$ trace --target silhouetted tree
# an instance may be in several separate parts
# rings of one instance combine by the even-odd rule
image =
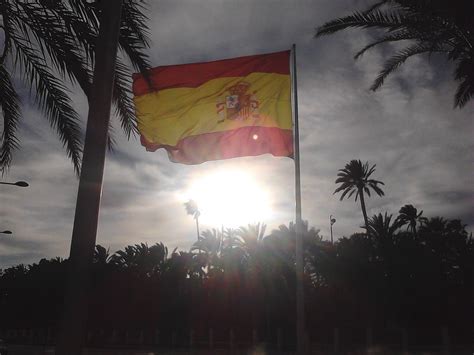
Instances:
[[[199,257],[195,253],[183,251],[173,251],[170,258],[167,260],[165,272],[170,278],[176,277],[180,279],[187,279],[185,278],[195,279],[197,278],[202,279],[204,275],[204,269],[206,265],[203,262],[203,258]]]
[[[418,212],[418,211],[412,204],[406,204],[399,210],[399,214],[398,218],[403,225],[407,225],[407,229],[410,228],[412,233],[416,236],[417,232],[416,228],[417,224],[422,223],[426,220],[423,216],[422,218],[423,211]]]
[[[277,230],[272,230],[269,236],[264,239],[266,250],[274,259],[274,266],[278,273],[282,275],[287,280],[294,282],[295,253],[296,231],[296,227],[295,223],[291,222],[287,225],[280,225]],[[307,275],[315,271],[311,268],[315,265],[311,263],[317,255],[323,238],[319,235],[319,231],[313,227],[310,228],[307,221],[303,221],[301,231],[305,248],[304,254],[305,266],[305,271]],[[306,262],[310,260],[309,264]]]
[[[103,265],[108,264],[111,259],[111,256],[109,252],[109,249],[105,249],[104,247],[100,245],[96,245],[94,253],[93,262],[95,264]]]
[[[200,272],[201,276],[204,276],[205,268],[209,272],[219,267],[219,256],[221,251],[222,245],[222,233],[215,229],[203,231],[196,242],[192,244],[191,251],[199,250],[199,254],[194,255],[195,264],[201,266],[202,268]]]
[[[203,231],[198,240],[194,242],[192,248],[191,246],[191,251],[196,250],[200,250],[205,252],[211,255],[216,256],[220,253],[221,249],[222,240],[222,236],[221,232],[215,229],[207,230]]]
[[[459,83],[454,99],[454,107],[462,107],[474,96],[474,26],[471,15],[474,11],[474,6],[472,0],[456,0],[448,3],[442,0],[382,0],[376,2],[366,10],[361,12],[357,11],[348,16],[342,17],[328,22],[317,28],[316,36],[331,34],[349,28],[374,28],[384,31],[383,35],[364,47],[355,55],[356,59],[368,50],[378,45],[396,42],[408,44],[388,59],[371,87],[374,91],[380,88],[386,78],[412,56],[426,53],[430,54],[441,53],[449,60],[455,63],[454,79]]]
[[[187,214],[193,216],[196,222],[197,239],[198,241],[200,236],[199,227],[199,222],[200,212],[197,203],[193,200],[189,200],[188,202],[184,203],[186,211]]]
[[[127,246],[123,251],[121,250],[117,251],[111,258],[111,262],[120,267],[128,271],[130,271],[142,276],[150,276],[155,274],[159,274],[162,272],[168,256],[168,248],[162,243],[157,243],[150,247],[145,243],[141,243],[131,246]]]
[[[402,222],[396,218],[392,223],[392,215],[388,215],[386,211],[384,215],[380,213],[374,216],[368,220],[367,227],[367,234],[377,240],[393,240],[396,231],[402,226]]]
[[[374,171],[376,166],[375,164],[369,169],[368,161],[364,164],[359,160],[351,160],[345,167],[344,169],[340,169],[335,183],[341,185],[333,192],[335,194],[341,191],[343,192],[340,198],[341,202],[345,197],[350,198],[355,192],[355,202],[359,197],[366,230],[368,230],[368,222],[364,194],[365,192],[370,198],[370,189],[374,190],[379,196],[383,196],[385,194],[378,185],[385,185],[382,181],[375,180],[370,178]]]
[[[256,264],[262,259],[263,247],[263,242],[265,235],[266,225],[262,223],[258,223],[256,224],[250,224],[246,227],[243,226],[237,229],[235,233],[237,237],[235,240],[235,247],[241,249],[243,258],[244,258],[243,262],[247,267],[252,269],[260,267]]]
[[[201,237],[210,236],[206,243],[202,238],[202,254],[174,250],[169,256],[167,247],[161,243],[150,246],[144,243],[128,246],[109,257],[106,249],[100,246],[96,249],[89,291],[89,326],[93,329],[104,329],[106,334],[112,329],[144,329],[146,339],[152,329],[162,329],[161,346],[171,346],[171,330],[176,331],[177,346],[188,346],[189,329],[194,329],[196,337],[206,335],[209,328],[214,328],[216,337],[227,336],[230,327],[235,330],[237,339],[251,343],[251,338],[244,339],[242,330],[257,329],[259,335],[275,335],[279,327],[283,329],[285,342],[290,342],[295,320],[295,224],[289,223],[265,235],[261,224],[226,230],[226,246],[219,252],[220,232],[204,231]],[[318,336],[324,335],[324,330],[343,325],[354,329],[356,334],[368,326],[380,328],[382,336],[384,327],[427,328],[443,325],[456,328],[454,340],[470,337],[459,332],[471,329],[474,316],[474,242],[461,221],[434,217],[419,226],[416,239],[413,233],[397,228],[402,222],[386,212],[369,218],[369,233],[358,233],[339,239],[333,244],[322,240],[317,230],[305,222],[303,230],[305,245],[305,296],[308,329],[319,329]],[[28,265],[6,268],[0,276],[0,330],[55,327],[60,314],[68,261],[56,258]],[[204,263],[208,252],[216,256],[211,264]],[[100,346],[100,338],[93,337],[91,342]],[[270,344],[275,340],[267,337],[266,342]]]

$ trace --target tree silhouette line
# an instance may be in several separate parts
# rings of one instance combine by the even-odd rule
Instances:
[[[96,246],[89,293],[90,311],[90,328],[124,328],[157,327],[165,329],[205,329],[212,328],[258,329],[265,334],[270,334],[283,327],[290,335],[295,315],[295,272],[294,268],[295,226],[292,222],[265,235],[265,225],[260,224],[225,230],[205,230],[189,251],[169,250],[163,243],[130,245],[112,254],[101,245]],[[368,219],[368,231],[341,238],[333,244],[322,239],[317,230],[304,225],[307,326],[311,329],[345,325],[351,327],[398,327],[419,328],[445,325],[466,330],[472,328],[473,308],[474,243],[461,221],[441,218],[422,218],[419,213],[407,214],[414,206],[405,205],[395,220],[392,215],[378,214]],[[28,265],[19,265],[3,270],[0,279],[0,329],[55,326],[60,315],[68,261],[56,258]]]

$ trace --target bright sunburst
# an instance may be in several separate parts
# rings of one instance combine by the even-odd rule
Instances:
[[[197,202],[200,212],[200,222],[212,226],[236,227],[248,224],[267,220],[271,215],[271,209],[270,196],[266,188],[260,184],[256,178],[249,173],[237,170],[228,170],[216,172],[197,178],[191,185],[189,189],[183,197],[188,200],[191,199]]]

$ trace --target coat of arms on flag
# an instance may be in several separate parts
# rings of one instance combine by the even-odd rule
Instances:
[[[235,120],[233,119],[244,120],[250,118],[258,118],[258,107],[259,103],[256,95],[256,91],[249,93],[248,91],[251,86],[249,82],[242,81],[228,88],[227,93],[229,95],[219,97],[217,101],[216,107],[219,118],[218,122],[222,122],[226,119]]]

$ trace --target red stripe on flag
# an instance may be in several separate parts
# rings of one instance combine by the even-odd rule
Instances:
[[[135,96],[143,95],[151,92],[168,88],[189,87],[197,87],[212,79],[224,77],[239,77],[248,75],[254,72],[273,73],[289,75],[289,61],[290,51],[284,51],[275,53],[248,56],[222,60],[207,62],[166,66],[162,66],[151,69],[149,72],[152,85],[150,87],[142,74],[138,73],[133,74],[133,92]]]
[[[166,149],[171,161],[186,164],[200,164],[207,161],[225,159],[246,156],[255,156],[265,154],[271,154],[275,156],[293,157],[293,142],[292,131],[273,127],[263,127],[255,126],[253,127],[244,127],[230,131],[216,132],[186,137],[179,141],[177,147],[155,144],[148,142],[144,136],[141,136],[141,143],[149,151],[155,151],[160,148]]]

